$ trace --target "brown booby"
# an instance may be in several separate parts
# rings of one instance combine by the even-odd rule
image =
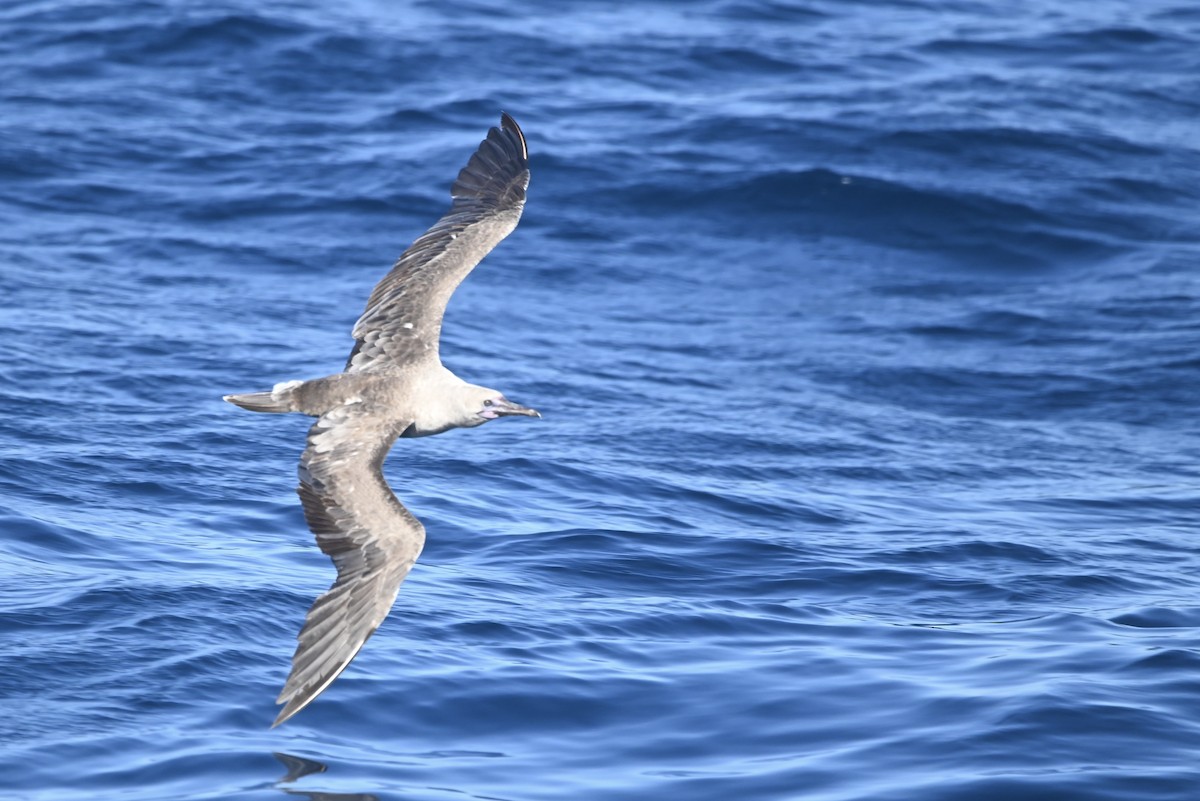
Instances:
[[[330,556],[337,569],[336,581],[313,604],[300,631],[291,671],[276,702],[285,705],[272,726],[277,726],[309,704],[337,678],[388,614],[401,584],[421,552],[425,534],[423,525],[398,501],[383,478],[382,465],[396,438],[426,436],[507,416],[540,416],[537,411],[507,400],[501,392],[465,382],[442,365],[438,352],[443,313],[454,290],[480,260],[516,227],[524,206],[529,177],[527,143],[517,123],[505,113],[498,128],[491,128],[450,189],[453,201],[449,211],[402,254],[389,273],[375,287],[353,329],[355,344],[343,372],[312,380],[282,382],[269,391],[223,396],[226,401],[252,411],[278,413],[296,412],[316,417],[299,463],[299,494],[306,520],[322,551]]]

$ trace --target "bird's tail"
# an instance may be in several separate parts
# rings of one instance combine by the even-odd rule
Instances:
[[[304,382],[298,381],[292,381],[276,385],[273,390],[269,391],[239,394],[232,394],[223,396],[224,400],[240,407],[251,411],[269,413],[284,413],[297,411],[295,395],[294,390]]]

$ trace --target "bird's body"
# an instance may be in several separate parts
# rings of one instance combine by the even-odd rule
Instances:
[[[529,176],[525,138],[511,117],[502,114],[501,127],[492,129],[452,186],[453,207],[402,255],[390,272],[377,284],[352,332],[356,341],[344,371],[319,379],[279,383],[270,391],[224,396],[227,401],[253,411],[281,413],[294,412],[316,417],[299,464],[299,494],[307,521],[322,550],[331,557],[337,569],[336,583],[313,604],[299,635],[292,670],[277,702],[285,704],[274,725],[284,722],[318,696],[342,672],[388,613],[401,583],[422,550],[425,528],[395,497],[383,478],[382,465],[396,438],[434,435],[454,428],[473,427],[503,415],[539,416],[535,411],[506,400],[499,392],[467,383],[443,366],[439,355],[440,326],[446,305],[455,288],[478,262],[518,224]]]

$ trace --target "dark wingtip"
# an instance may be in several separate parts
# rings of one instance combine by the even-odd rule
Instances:
[[[523,202],[528,181],[528,147],[522,131],[510,115],[501,113],[501,127],[491,127],[487,135],[461,171],[451,188],[451,195],[456,201],[463,200],[490,203],[497,207]]]
[[[525,159],[528,159],[528,150],[526,140],[522,130],[513,117],[506,112],[501,111],[501,128],[515,133],[519,139],[522,150],[522,154]]]

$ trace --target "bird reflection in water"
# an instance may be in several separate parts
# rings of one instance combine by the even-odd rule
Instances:
[[[280,752],[273,752],[274,756],[284,765],[287,771],[285,775],[276,782],[276,786],[294,782],[305,776],[326,772],[328,766],[318,761]],[[298,790],[284,787],[278,788],[286,794],[303,797],[313,801],[379,801],[377,796],[366,793],[348,793]]]

